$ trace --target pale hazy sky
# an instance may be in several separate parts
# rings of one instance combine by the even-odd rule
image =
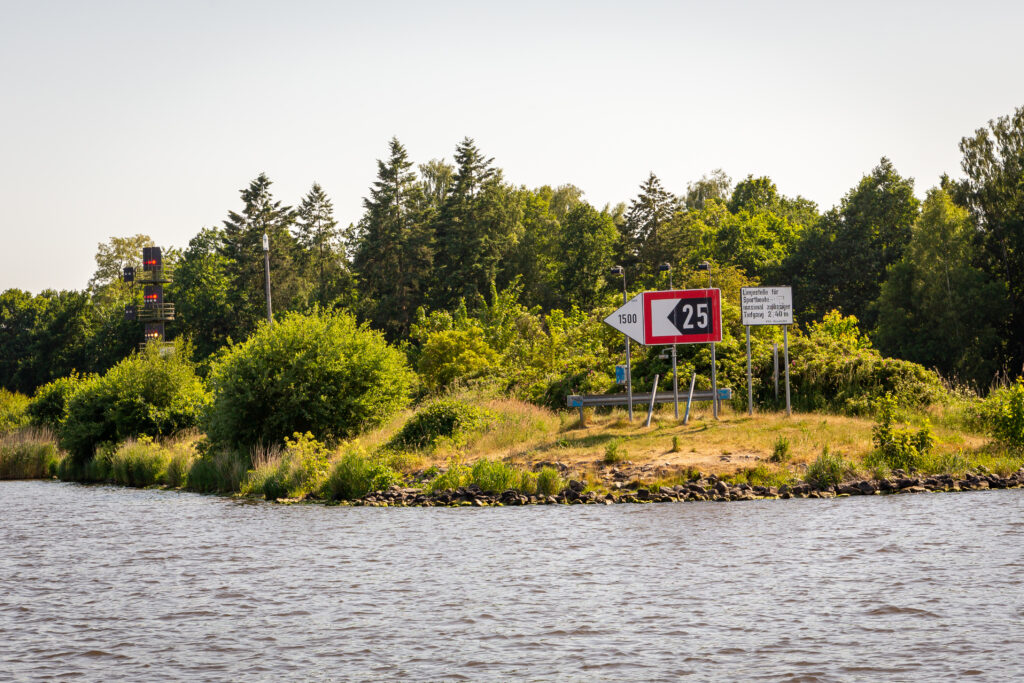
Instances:
[[[0,289],[84,288],[92,272],[97,244],[113,236],[147,233],[162,245],[183,246],[201,227],[219,224],[240,202],[238,191],[263,170],[273,179],[276,196],[294,206],[315,180],[330,194],[341,225],[354,221],[391,135],[399,137],[416,163],[451,155],[455,144],[468,134],[516,185],[576,184],[595,205],[628,200],[651,170],[674,192],[718,166],[738,180],[749,173],[770,175],[784,194],[802,194],[828,209],[886,154],[902,174],[914,177],[919,196],[945,172],[959,177],[959,138],[1024,104],[1024,3],[1018,1],[832,2],[448,2],[64,2],[0,0]]]

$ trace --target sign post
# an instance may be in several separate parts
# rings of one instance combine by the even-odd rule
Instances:
[[[788,357],[788,326],[793,323],[792,289],[787,285],[777,287],[741,287],[742,324],[746,326],[747,342],[748,414],[753,415],[752,375],[751,362],[750,326],[758,325],[783,325],[786,369],[786,406],[787,416],[791,415]],[[775,356],[776,397],[777,395],[777,351]]]
[[[628,344],[629,338],[645,346],[699,343],[711,343],[712,366],[711,373],[713,391],[717,392],[717,381],[714,343],[722,341],[721,308],[720,289],[707,289],[652,291],[641,293],[626,302],[603,321],[627,336],[627,368],[629,363]],[[716,419],[718,415],[717,393],[714,393],[713,406]]]

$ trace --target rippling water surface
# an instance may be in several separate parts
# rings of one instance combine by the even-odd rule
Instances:
[[[339,508],[250,504],[193,494],[36,482],[0,482],[0,680],[76,677],[82,680],[610,680],[929,680],[942,679],[1007,680],[1024,678],[1024,490],[746,503],[434,509]]]

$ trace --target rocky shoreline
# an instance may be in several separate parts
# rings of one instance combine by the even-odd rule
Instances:
[[[732,485],[715,475],[695,475],[688,483],[671,486],[653,486],[635,479],[624,486],[616,481],[617,489],[604,494],[586,490],[586,484],[581,479],[570,479],[567,486],[556,495],[529,495],[511,489],[500,492],[482,490],[474,484],[456,489],[430,493],[422,488],[396,486],[384,491],[373,492],[360,499],[338,503],[343,505],[379,507],[456,507],[469,506],[476,507],[565,504],[639,504],[681,502],[721,502],[802,498],[834,498],[851,496],[970,491],[1024,487],[1024,466],[1014,474],[1004,477],[988,472],[966,474],[962,478],[947,474],[925,475],[907,474],[898,470],[891,478],[845,482],[837,486],[815,487],[807,483],[779,486],[754,486],[744,483]]]

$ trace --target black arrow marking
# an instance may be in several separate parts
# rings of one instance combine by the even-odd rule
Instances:
[[[680,299],[676,305],[667,316],[668,320],[675,326],[680,335],[698,335],[711,334],[713,330],[712,315],[712,301],[710,297],[690,298]]]

